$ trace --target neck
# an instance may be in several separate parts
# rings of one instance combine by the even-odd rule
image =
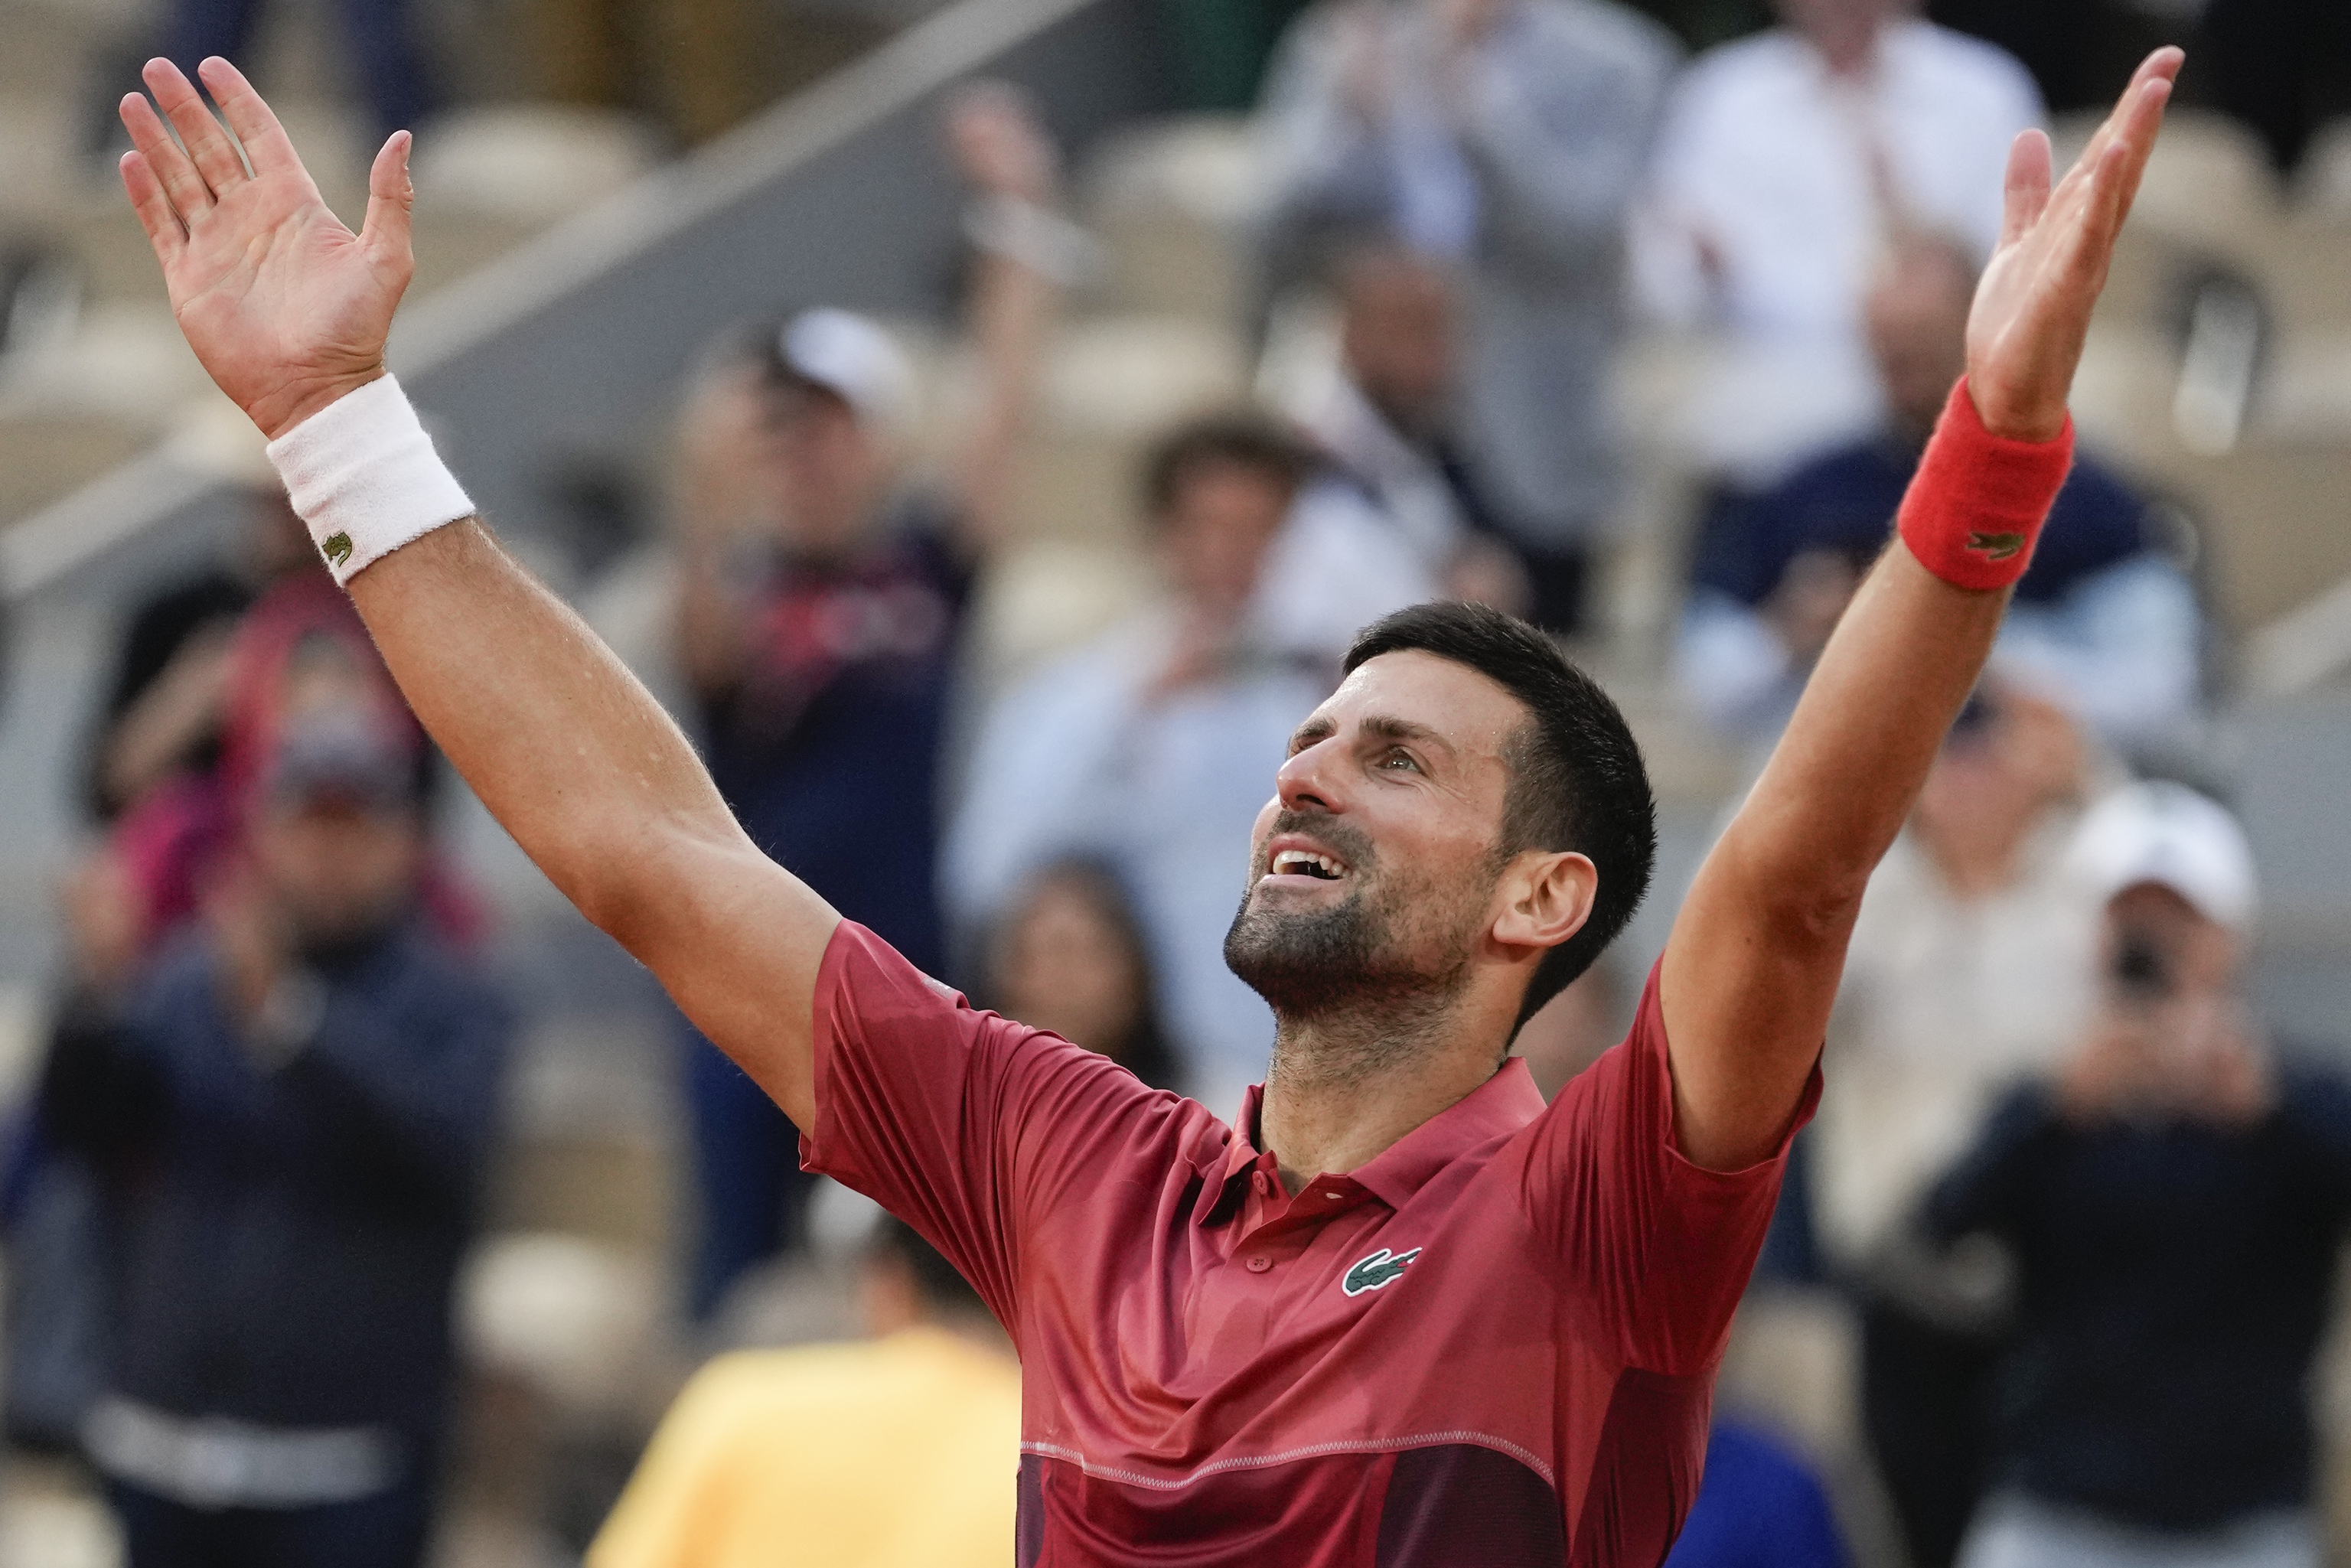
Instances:
[[[1355,1169],[1491,1079],[1502,1053],[1503,1039],[1492,1023],[1449,995],[1403,1000],[1385,996],[1362,1007],[1280,1019],[1260,1108],[1259,1146],[1273,1151],[1285,1185],[1293,1195],[1319,1174]]]
[[[1970,902],[1997,894],[2016,882],[2022,849],[2035,820],[2033,815],[1990,813],[1955,824],[1926,820],[1919,822],[1921,842],[1949,892],[1962,901]]]
[[[1830,76],[1851,82],[1866,78],[1875,66],[1879,28],[1875,25],[1863,25],[1832,30],[1813,37],[1812,40]]]

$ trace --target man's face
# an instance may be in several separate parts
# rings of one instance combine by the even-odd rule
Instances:
[[[1383,256],[1360,262],[1346,277],[1342,347],[1349,374],[1374,407],[1407,436],[1425,439],[1440,429],[1454,389],[1456,344],[1454,308],[1449,286],[1437,269],[1404,256]]]
[[[1253,834],[1249,887],[1224,948],[1228,964],[1286,1018],[1304,1017],[1374,995],[1440,997],[1461,986],[1487,930],[1502,858],[1497,853],[1509,783],[1508,746],[1528,717],[1525,706],[1488,676],[1425,652],[1384,653],[1364,664],[1300,727]]]
[[[860,538],[889,480],[890,458],[887,447],[842,398],[820,389],[798,385],[759,387],[766,417],[759,466],[782,540],[791,549],[820,556],[838,554]]]
[[[1893,0],[1776,0],[1776,8],[1783,23],[1813,46],[1830,72],[1848,78],[1864,70],[1873,59],[1878,29],[1893,10]]]
[[[1930,431],[1966,362],[1966,329],[1971,296],[1969,281],[1956,262],[1924,248],[1889,267],[1873,287],[1864,305],[1869,341],[1889,405],[1897,423],[1919,437]]]
[[[1237,463],[1216,461],[1200,464],[1182,479],[1159,523],[1161,548],[1174,588],[1184,598],[1219,614],[1238,615],[1253,595],[1268,548],[1289,512],[1291,497],[1289,488],[1263,472]]]
[[[2110,977],[2117,989],[2144,1003],[2233,989],[2240,947],[2229,929],[2206,916],[2176,890],[2160,883],[2143,882],[2121,890],[2106,904],[2102,941]]]
[[[248,839],[254,864],[262,884],[286,915],[298,942],[306,947],[332,946],[370,936],[397,914],[413,892],[421,854],[421,835],[413,813],[405,808],[365,805],[329,799],[287,804],[266,810],[254,823]]]

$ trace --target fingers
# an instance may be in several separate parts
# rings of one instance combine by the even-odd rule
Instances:
[[[2020,132],[2011,145],[2006,172],[2003,222],[2000,243],[2003,247],[2017,241],[2036,223],[2050,201],[2052,183],[2052,150],[2047,134],[2036,128]]]
[[[136,214],[160,260],[168,266],[184,245],[187,234],[155,173],[143,154],[136,151],[124,154],[119,170]]]
[[[199,74],[233,130],[256,175],[282,170],[302,170],[301,162],[277,118],[243,74],[226,59],[213,56],[200,64]]]
[[[2067,179],[2079,175],[2085,178],[2095,169],[2106,148],[2133,123],[2136,115],[2147,103],[2150,84],[2159,81],[2164,84],[2155,100],[2158,105],[2168,98],[2169,85],[2176,78],[2185,57],[2183,50],[2168,46],[2151,52],[2138,66],[2113,108],[2086,143]]]
[[[141,94],[129,94],[120,105],[120,114],[138,152],[158,180],[164,193],[183,221],[202,214],[214,205],[213,193],[188,157],[172,138],[151,103]]]
[[[2148,74],[2137,86],[2118,111],[2124,118],[2116,140],[2121,161],[2115,193],[2114,227],[2118,229],[2131,204],[2153,150],[2172,90],[2170,74]],[[2158,52],[2177,56],[2178,50]]]
[[[194,166],[214,195],[246,179],[245,166],[235,146],[187,78],[167,60],[150,60],[141,76],[179,137]]]
[[[379,152],[371,169],[369,204],[359,240],[381,264],[408,265],[411,255],[410,227],[414,192],[409,170],[409,157],[413,143],[413,134],[405,130],[395,132]]]

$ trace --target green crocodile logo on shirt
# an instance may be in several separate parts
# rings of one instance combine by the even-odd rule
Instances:
[[[2002,561],[2011,559],[2022,549],[2026,536],[2021,532],[1996,532],[1970,531],[1966,548],[1969,551],[1980,554],[1993,561]]]
[[[352,554],[353,547],[350,538],[347,532],[338,531],[324,541],[322,548],[323,553],[331,565],[339,567],[345,563]]]
[[[1422,1249],[1416,1248],[1400,1254],[1393,1254],[1389,1249],[1383,1248],[1355,1263],[1348,1270],[1342,1281],[1343,1293],[1350,1298],[1386,1286],[1402,1274],[1408,1264],[1420,1254]]]

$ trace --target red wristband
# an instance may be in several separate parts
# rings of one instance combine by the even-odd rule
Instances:
[[[2070,414],[2059,437],[2042,444],[1994,436],[1982,424],[1963,377],[1955,386],[1898,511],[1897,530],[1914,557],[1938,577],[1964,589],[1981,591],[2009,587],[2028,569],[2040,531],[2071,466],[2074,432]]]

